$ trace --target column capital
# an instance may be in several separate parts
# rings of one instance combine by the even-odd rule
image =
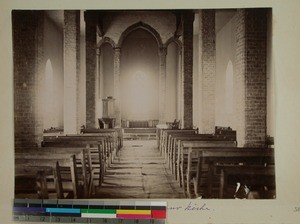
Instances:
[[[99,56],[100,56],[102,52],[101,48],[97,47],[99,48],[96,48],[96,55]]]
[[[114,48],[113,48],[115,53],[121,53],[121,47],[116,47]]]
[[[166,56],[167,54],[167,47],[161,47],[160,46],[159,51],[160,56]]]

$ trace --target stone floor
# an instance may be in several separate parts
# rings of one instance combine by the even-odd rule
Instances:
[[[156,140],[129,140],[124,142],[124,146],[121,150],[111,166],[107,171],[104,178],[104,182],[100,188],[96,190],[95,198],[153,198],[185,198],[183,191],[173,178],[158,150]]]

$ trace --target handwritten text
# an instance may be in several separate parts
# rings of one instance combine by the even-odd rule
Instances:
[[[170,206],[169,205],[168,210],[177,211],[210,211],[214,210],[208,207],[206,203],[200,203],[190,202],[186,205]]]

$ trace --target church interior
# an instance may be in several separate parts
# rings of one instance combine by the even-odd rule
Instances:
[[[268,8],[243,9],[143,10],[12,10],[14,97],[15,190],[15,198],[198,198],[225,198],[272,199],[276,197],[274,150],[274,61],[272,55],[272,10]]]

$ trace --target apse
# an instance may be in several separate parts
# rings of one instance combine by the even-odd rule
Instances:
[[[158,56],[158,45],[153,35],[149,32],[140,28],[130,33],[123,42],[121,57],[121,71],[120,80],[121,92],[120,96],[121,106],[121,120],[157,120],[159,115],[158,108],[159,77]]]

